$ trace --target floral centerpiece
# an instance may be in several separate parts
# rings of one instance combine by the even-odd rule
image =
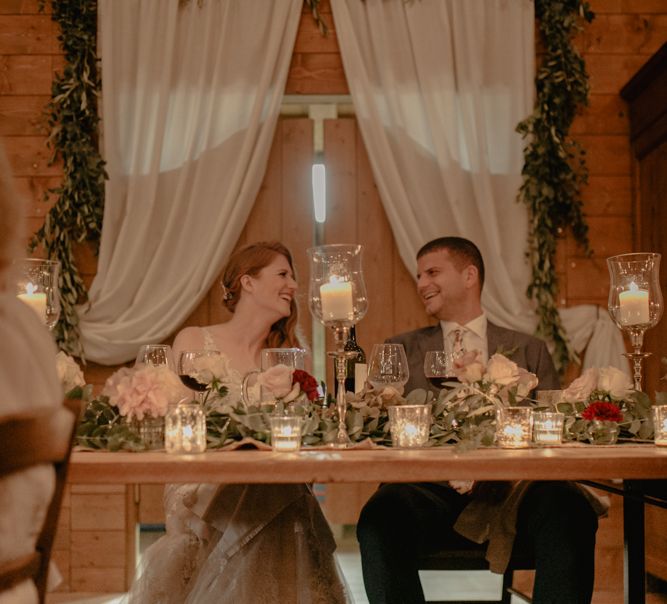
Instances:
[[[481,445],[488,446],[493,445],[495,434],[495,413],[498,408],[518,405],[527,399],[538,383],[537,377],[501,354],[493,354],[485,365],[476,351],[467,353],[456,361],[454,372],[460,383],[451,382],[443,389],[434,405],[433,412],[434,421],[430,438],[436,444],[456,443],[460,448],[473,448]]]
[[[555,404],[557,409],[565,414],[565,436],[572,440],[597,442],[603,444],[612,444],[617,437],[622,439],[647,440],[652,437],[653,431],[650,415],[651,401],[645,393],[634,390],[633,381],[622,371],[614,367],[588,368],[562,392],[561,401]]]
[[[81,390],[85,385],[85,379],[82,371],[79,365],[73,358],[63,351],[59,351],[55,357],[57,374],[62,387],[64,395],[69,398],[76,398],[81,396]]]

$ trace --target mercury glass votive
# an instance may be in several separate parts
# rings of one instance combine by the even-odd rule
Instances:
[[[532,409],[528,407],[504,407],[496,410],[496,444],[501,447],[508,448],[526,448],[530,446],[531,440],[532,418]]]
[[[659,446],[667,446],[667,405],[659,405],[652,408],[654,431],[654,436],[655,444]]]
[[[559,412],[534,412],[532,416],[533,418],[533,439],[535,443],[543,445],[558,445],[562,443],[562,438],[564,418],[564,414]]]
[[[206,425],[205,416],[200,404],[192,402],[190,403],[180,403],[168,412],[165,423],[165,448],[168,453],[179,454],[188,454],[201,453],[206,450]]]
[[[301,446],[302,426],[302,418],[297,416],[275,416],[270,418],[271,432],[271,442],[273,451],[282,452],[292,452],[299,451]]]
[[[430,430],[431,410],[430,405],[397,405],[388,407],[388,412],[393,446],[405,448],[417,448],[426,445],[428,441]]]

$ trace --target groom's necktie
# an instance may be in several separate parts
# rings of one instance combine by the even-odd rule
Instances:
[[[463,338],[464,330],[460,328],[456,328],[456,329],[452,331],[452,345],[451,352],[456,356],[460,356],[464,351],[463,342]]]

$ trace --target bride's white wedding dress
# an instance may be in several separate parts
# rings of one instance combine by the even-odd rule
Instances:
[[[166,534],[148,549],[143,556],[140,576],[134,583],[128,595],[130,604],[341,604],[348,601],[334,556],[335,544],[333,536],[316,499],[307,485],[168,485],[165,490]],[[232,371],[230,387],[241,389],[241,375]]]

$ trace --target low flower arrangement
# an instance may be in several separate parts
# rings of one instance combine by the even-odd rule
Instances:
[[[521,404],[541,408],[538,402],[528,397],[537,385],[537,378],[502,355],[496,353],[483,365],[475,355],[465,355],[455,368],[458,381],[447,383],[436,398],[432,392],[418,389],[404,396],[392,388],[376,390],[368,386],[358,393],[346,393],[348,407],[346,421],[349,436],[353,444],[368,440],[379,445],[391,445],[387,408],[393,405],[426,404],[432,407],[432,425],[428,446],[456,445],[460,450],[493,445],[495,430],[495,411],[500,407]],[[247,438],[262,442],[269,442],[269,419],[274,414],[290,413],[303,418],[303,444],[307,446],[325,445],[334,441],[337,431],[337,416],[334,402],[323,400],[316,379],[305,371],[279,366],[258,375],[258,382],[274,394],[276,400],[270,404],[246,404],[237,390],[229,386],[228,374],[218,368],[209,375],[204,405],[207,420],[207,448],[212,449],[226,447]],[[155,368],[129,369],[124,368],[112,375],[99,396],[89,401],[78,431],[78,444],[90,448],[116,450],[144,450],[146,445],[127,419],[166,413],[168,406],[189,395],[183,388],[177,376],[168,370]],[[651,401],[645,393],[634,391],[630,379],[614,368],[588,369],[566,389],[555,407],[566,415],[565,440],[587,441],[589,423],[601,420],[615,422],[619,426],[621,438],[636,441],[650,441],[653,431],[650,417]]]

